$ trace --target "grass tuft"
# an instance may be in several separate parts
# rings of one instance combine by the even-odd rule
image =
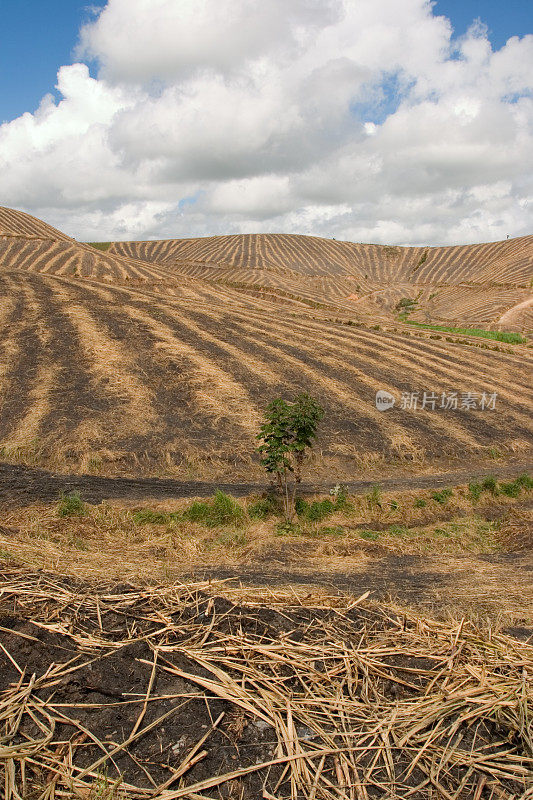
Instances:
[[[431,498],[438,503],[442,505],[446,504],[451,496],[453,496],[453,491],[449,488],[445,488],[440,491],[436,491],[431,494]]]
[[[87,509],[78,492],[62,493],[57,509],[57,513],[59,517],[78,516],[82,516],[87,513]]]
[[[293,522],[285,521],[280,523],[276,526],[275,533],[276,536],[290,536],[301,535],[302,531],[299,524]]]
[[[262,498],[248,506],[247,509],[248,515],[253,519],[259,519],[264,520],[279,513],[279,504],[275,496],[269,495],[268,497]]]
[[[495,496],[499,493],[497,479],[493,476],[488,476],[483,480],[481,485],[483,490],[488,491]]]
[[[225,525],[239,525],[243,523],[245,518],[245,512],[241,505],[227,494],[217,490],[213,501],[196,501],[182,514],[183,518],[193,522],[199,523],[208,527],[215,527]]]
[[[141,509],[133,514],[133,520],[137,525],[152,524],[165,524],[169,523],[171,519],[171,515],[160,512],[154,511],[151,509],[145,508],[147,509]]]
[[[378,539],[380,535],[381,534],[377,531],[369,530],[360,530],[358,533],[360,537],[367,540],[374,541]]]

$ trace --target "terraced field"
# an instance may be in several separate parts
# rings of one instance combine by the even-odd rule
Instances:
[[[109,252],[161,264],[172,264],[184,260],[200,263],[239,267],[294,269],[301,273],[316,275],[348,275],[381,283],[392,281],[426,284],[477,282],[524,284],[531,279],[533,236],[488,244],[454,247],[398,247],[360,244],[285,234],[258,234],[209,237],[196,239],[112,243]]]
[[[490,456],[528,455],[531,451],[531,349],[526,345],[505,346],[410,329],[395,319],[394,304],[415,285],[406,280],[426,250],[390,248],[288,236],[229,237],[163,242],[114,243],[105,251],[74,241],[26,215],[2,209],[0,217],[0,458],[57,469],[112,474],[164,474],[186,478],[253,480],[262,476],[253,453],[261,411],[271,398],[305,389],[318,398],[327,411],[309,476],[345,480],[361,472],[406,469],[429,470],[434,464],[480,463]],[[510,283],[497,288],[499,301],[483,301],[481,287],[468,286],[471,313],[501,316],[527,301],[533,250],[533,237],[481,247],[447,249],[461,254],[460,279],[479,280],[491,271],[481,256],[486,251],[497,277]],[[451,255],[436,247],[417,269],[427,280],[444,275],[449,284],[424,287],[419,306],[455,304]],[[435,408],[402,409],[401,396],[417,395],[420,405],[424,391],[436,395]],[[396,407],[384,413],[376,410],[374,398],[380,388],[396,396]],[[440,408],[442,394],[458,393],[458,408]],[[483,393],[496,396],[494,409],[479,407]],[[465,407],[461,394],[475,393],[477,408]]]
[[[359,244],[302,236],[262,234],[254,235],[209,237],[198,239],[111,243],[109,253],[169,267],[181,274],[252,286],[273,286],[294,293],[295,288],[308,299],[328,302],[360,315],[364,319],[383,312],[392,313],[397,302],[403,297],[417,298],[419,318],[475,324],[498,324],[504,314],[531,297],[531,278],[533,271],[533,236],[481,245],[451,247],[396,247]],[[504,318],[513,329],[531,329],[529,313]]]

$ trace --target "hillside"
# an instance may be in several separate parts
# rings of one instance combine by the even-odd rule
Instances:
[[[242,287],[260,286],[293,292],[297,290],[309,299],[337,304],[358,314],[393,312],[397,302],[403,297],[418,298],[417,319],[462,322],[468,324],[498,324],[502,315],[531,297],[531,277],[533,273],[533,236],[487,244],[455,247],[396,247],[350,243],[305,236],[276,234],[207,237],[196,239],[112,243],[108,252],[171,268],[175,272],[237,284]],[[529,316],[523,319],[516,316],[509,319],[510,327],[529,328]]]
[[[427,469],[432,465],[531,453],[531,348],[415,329],[397,320],[393,305],[421,284],[402,282],[421,259],[420,250],[366,246],[302,237],[271,236],[112,244],[106,252],[74,241],[26,215],[0,210],[0,458],[73,471],[241,479],[261,476],[254,453],[256,430],[265,404],[274,396],[309,390],[327,409],[312,474],[346,478],[362,470]],[[483,247],[438,249],[415,272],[437,282],[445,273],[448,284],[425,285],[418,306],[436,310],[433,319],[443,320],[446,308],[468,312],[489,324],[502,315],[528,320],[527,283],[532,273],[533,237]],[[444,393],[497,394],[496,409],[401,409],[401,394]],[[396,406],[383,414],[373,401],[379,388],[395,394]],[[458,299],[465,274],[470,278],[468,301]],[[483,284],[492,265],[501,287]],[[454,274],[452,253],[463,254]]]

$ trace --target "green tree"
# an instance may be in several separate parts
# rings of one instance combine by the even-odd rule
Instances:
[[[302,468],[306,453],[311,447],[315,438],[318,425],[324,415],[324,411],[315,399],[306,393],[300,393],[291,404],[280,397],[272,401],[266,408],[263,423],[257,438],[262,442],[257,449],[261,456],[261,463],[269,474],[276,476],[278,487],[283,495],[285,516],[289,521],[295,513],[294,504],[296,485],[301,482]],[[291,476],[294,476],[294,482],[291,487]]]

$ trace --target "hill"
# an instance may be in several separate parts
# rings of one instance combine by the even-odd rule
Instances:
[[[394,307],[399,299],[423,288],[412,316],[442,320],[448,307],[493,324],[497,315],[527,321],[527,285],[532,273],[533,237],[472,248],[436,248],[419,264],[426,250],[391,248],[288,236],[227,237],[163,242],[114,243],[105,251],[74,241],[25,214],[0,210],[0,458],[62,470],[238,479],[261,476],[253,451],[262,409],[271,398],[305,389],[317,397],[327,410],[312,475],[346,479],[360,470],[427,469],[431,466],[531,452],[531,346],[502,344],[460,335],[415,329],[398,319]],[[435,408],[402,409],[401,396],[435,394]],[[395,395],[397,404],[387,412],[377,411],[374,400],[379,388]],[[440,409],[442,394],[458,393],[458,409]],[[461,407],[463,393],[474,393],[477,408]],[[496,409],[478,407],[496,393]],[[445,280],[449,283],[412,283],[416,280]],[[462,259],[453,270],[453,256]]]
[[[502,315],[531,296],[530,285],[533,268],[533,236],[487,244],[455,247],[398,247],[358,244],[305,236],[278,234],[261,234],[208,237],[196,239],[112,243],[108,252],[168,267],[179,273],[233,283],[243,287],[260,286],[295,292],[297,286],[309,299],[330,301],[360,313],[391,312],[402,296],[418,299],[417,318],[460,321],[468,324],[483,323],[498,324]],[[509,323],[520,327],[522,321],[512,318]],[[526,318],[523,322],[527,328],[530,320]]]

